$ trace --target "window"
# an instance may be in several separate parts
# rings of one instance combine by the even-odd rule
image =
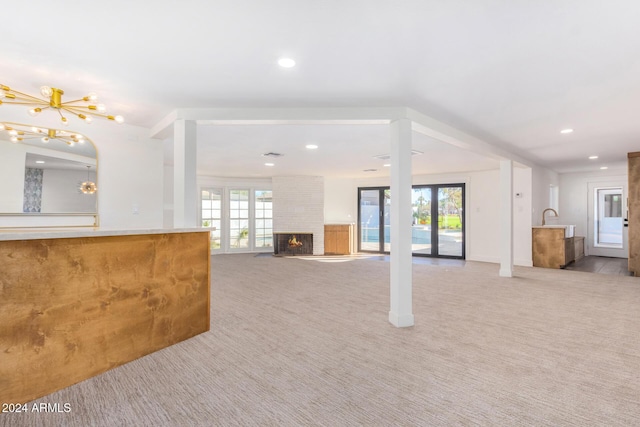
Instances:
[[[255,248],[268,248],[273,246],[272,213],[272,192],[265,190],[255,190],[254,194],[255,198]]]
[[[245,249],[249,248],[249,190],[229,190],[229,247],[233,249]]]
[[[201,190],[201,226],[204,228],[211,228],[211,249],[214,250],[220,249],[221,245],[222,192],[222,189],[213,189],[209,188]]]

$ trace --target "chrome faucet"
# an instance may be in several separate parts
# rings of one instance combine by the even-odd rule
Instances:
[[[555,215],[557,217],[559,216],[556,210],[551,208],[546,208],[542,213],[542,226],[546,225],[545,224],[545,215],[547,211],[552,211]]]

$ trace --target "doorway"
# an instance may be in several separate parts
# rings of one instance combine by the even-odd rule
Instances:
[[[412,252],[414,256],[419,256],[464,259],[465,255],[464,184],[439,184],[437,185],[418,185],[412,187]],[[358,188],[358,220],[359,230],[358,251],[365,252],[389,253],[391,248],[390,239],[390,206],[392,199],[389,187]]]
[[[626,184],[613,184],[589,183],[589,208],[590,213],[588,221],[588,251],[589,255],[623,258],[628,258],[627,237],[627,232],[624,226],[624,218],[626,218]]]

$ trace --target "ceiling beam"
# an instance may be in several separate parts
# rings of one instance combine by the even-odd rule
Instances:
[[[307,125],[330,124],[350,125],[367,124],[387,124],[399,119],[410,119],[413,130],[453,146],[498,160],[510,159],[522,165],[531,167],[535,165],[532,161],[475,137],[417,111],[406,107],[337,107],[335,108],[190,108],[174,110],[151,129],[151,137],[163,139],[172,135],[173,123],[179,119],[196,121],[198,125],[245,125],[266,124],[283,125],[292,124]]]

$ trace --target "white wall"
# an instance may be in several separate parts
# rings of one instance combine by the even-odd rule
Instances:
[[[0,141],[2,148],[2,154],[0,157],[0,181],[1,185],[0,196],[0,213],[19,213],[23,212],[24,183],[25,175],[25,169],[26,151],[23,146],[5,141]]]
[[[513,217],[514,235],[514,264],[522,266],[533,266],[532,251],[532,214],[533,172],[531,168],[525,167],[515,167],[513,187],[514,195]]]
[[[100,130],[92,138],[98,149],[98,180],[99,184],[98,199],[101,226],[117,228],[163,228],[163,151],[161,141],[150,139],[148,129],[124,125],[120,126],[110,122],[102,124]],[[91,126],[96,125],[96,120]]]
[[[165,228],[172,228],[174,222],[173,214],[174,210],[173,206],[174,182],[173,178],[174,169],[172,165],[164,165],[163,169],[164,173],[163,180],[163,224]],[[198,208],[197,212],[201,211]],[[200,184],[199,188],[203,186]]]
[[[81,171],[44,169],[43,176],[41,211],[49,213],[89,212],[95,212],[97,193],[93,194],[83,194],[80,189],[80,184],[87,180],[87,171]],[[96,178],[95,172],[89,172],[89,178],[95,182]]]
[[[325,177],[324,182],[324,218],[325,224],[355,224],[357,221],[357,192],[353,190],[356,185],[354,179],[334,178]]]
[[[532,194],[532,208],[531,212],[532,218],[532,225],[537,226],[541,225],[542,219],[542,212],[547,208],[551,207],[549,202],[550,194],[550,186],[560,186],[560,180],[558,174],[545,168],[534,166],[532,169],[532,186],[531,190]],[[561,193],[559,199],[563,199]]]
[[[72,117],[67,130],[82,133],[93,141],[96,146],[98,154],[98,208],[101,226],[111,228],[161,228],[163,224],[162,216],[163,212],[163,160],[162,141],[149,139],[149,129],[125,124],[119,125],[111,121],[96,119],[89,125]],[[59,118],[54,114],[42,114],[35,118],[30,117],[25,109],[15,107],[3,109],[3,120],[45,127],[60,128]],[[45,220],[41,218],[40,223],[44,224]],[[24,168],[24,158],[21,164]],[[22,188],[19,196],[22,198]]]

